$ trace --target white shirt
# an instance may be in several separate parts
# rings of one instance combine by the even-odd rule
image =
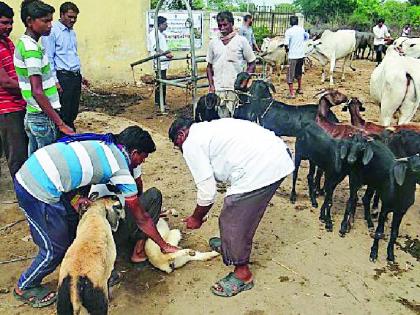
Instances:
[[[384,45],[385,43],[384,37],[389,37],[390,35],[386,26],[384,25],[383,24],[381,28],[377,25],[373,27],[374,41],[374,45]]]
[[[92,185],[89,194],[90,195],[93,193],[98,193],[98,198],[101,198],[105,196],[118,196],[120,202],[123,207],[125,204],[125,198],[109,190],[106,184],[95,184],[97,185]],[[133,178],[136,179],[140,177],[142,173],[141,166],[142,165],[138,165],[137,167],[133,169]]]
[[[151,56],[156,54],[156,45],[155,34],[155,30],[153,29],[149,34],[148,41],[148,45],[147,45],[149,53]],[[166,37],[164,33],[159,31],[159,40],[160,50],[163,52],[168,51],[169,49],[167,42]],[[169,61],[161,61],[161,70],[167,70],[169,67]],[[159,58],[161,59],[159,60],[166,59],[166,58],[167,57],[163,56]],[[156,69],[156,61],[154,61],[154,66]]]
[[[234,90],[234,83],[238,74],[243,71],[243,67],[244,63],[252,63],[256,58],[249,43],[245,37],[237,35],[231,39],[227,45],[224,45],[220,38],[216,38],[210,41],[206,61],[213,65],[215,91]]]
[[[248,121],[229,118],[224,118],[208,122],[195,123],[190,128],[188,136],[182,146],[184,158],[191,172],[198,189],[198,200],[203,202],[206,198],[209,202],[215,199],[216,192],[215,185],[209,188],[208,181],[216,181],[227,182],[230,186],[227,190],[226,196],[250,192],[269,185],[283,178],[294,171],[294,164],[286,149],[286,144],[272,132],[254,123]]]
[[[286,30],[284,44],[289,47],[288,59],[300,59],[305,57],[305,48],[304,41],[309,40],[309,34],[305,31],[303,27],[295,25]]]

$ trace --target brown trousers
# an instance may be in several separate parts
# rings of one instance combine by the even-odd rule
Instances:
[[[12,177],[13,177],[27,159],[28,151],[28,139],[25,132],[24,123],[25,111],[19,111],[0,115],[0,132],[1,144],[8,163],[8,167]]]

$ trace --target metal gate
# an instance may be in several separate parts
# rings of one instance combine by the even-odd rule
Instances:
[[[253,27],[266,27],[270,32],[270,36],[282,35],[285,33],[286,29],[290,27],[289,20],[290,16],[296,15],[294,11],[282,11],[280,12],[273,10],[269,7],[261,6],[263,7],[259,7],[251,8],[251,12],[250,12],[253,17]]]

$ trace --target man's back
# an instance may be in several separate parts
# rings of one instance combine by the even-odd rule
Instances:
[[[285,42],[283,43],[289,47],[288,58],[291,59],[299,59],[304,57],[305,56],[305,52],[304,41],[308,39],[310,37],[309,36],[301,26],[295,25],[285,31]]]
[[[208,122],[198,123],[191,126],[187,140],[183,144],[184,157],[191,171],[196,182],[206,179],[210,176],[214,176],[217,180],[229,182],[232,186],[227,190],[227,195],[251,191],[266,186],[284,177],[292,172],[294,168],[293,162],[283,141],[272,132],[252,122],[229,118]]]

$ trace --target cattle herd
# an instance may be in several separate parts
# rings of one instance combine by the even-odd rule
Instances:
[[[370,254],[370,260],[375,261],[378,256],[378,241],[384,237],[384,227],[388,214],[392,212],[391,230],[387,250],[387,261],[395,261],[394,248],[402,218],[415,201],[416,185],[420,183],[420,124],[410,123],[420,103],[420,38],[399,38],[389,47],[382,63],[376,67],[371,76],[370,91],[373,98],[381,104],[380,125],[363,119],[361,112],[365,111],[362,102],[356,97],[351,97],[331,88],[320,91],[318,104],[289,105],[274,99],[271,92],[275,90],[273,85],[265,80],[254,80],[250,84],[251,76],[246,73],[240,73],[235,83],[235,87],[239,103],[233,114],[234,118],[253,121],[272,131],[278,136],[296,137],[295,148],[295,167],[290,198],[291,203],[297,202],[296,183],[301,159],[309,160],[309,173],[307,177],[310,201],[313,207],[318,207],[317,197],[324,193],[324,200],[320,209],[319,219],[325,223],[326,230],[333,231],[331,212],[334,191],[338,184],[348,177],[350,186],[349,196],[339,231],[342,237],[350,230],[353,222],[360,188],[367,186],[363,199],[364,217],[374,239]],[[330,84],[333,84],[333,65],[337,59],[345,58],[352,59],[358,42],[355,31],[345,30],[335,32],[325,31],[319,39],[308,41],[308,56],[314,56],[323,65],[331,61]],[[200,98],[195,111],[196,122],[218,119],[217,108],[220,102],[215,94],[208,94]],[[350,115],[351,125],[341,124],[331,110],[332,106],[342,106],[343,111],[348,111]],[[374,229],[371,212],[371,201],[374,196],[381,201],[377,227]],[[393,115],[398,109],[400,113],[397,125],[391,125]],[[369,35],[362,33],[367,38],[361,39],[369,44]],[[322,175],[324,174],[324,187],[320,188]],[[266,47],[273,43],[274,39],[265,42]]]

